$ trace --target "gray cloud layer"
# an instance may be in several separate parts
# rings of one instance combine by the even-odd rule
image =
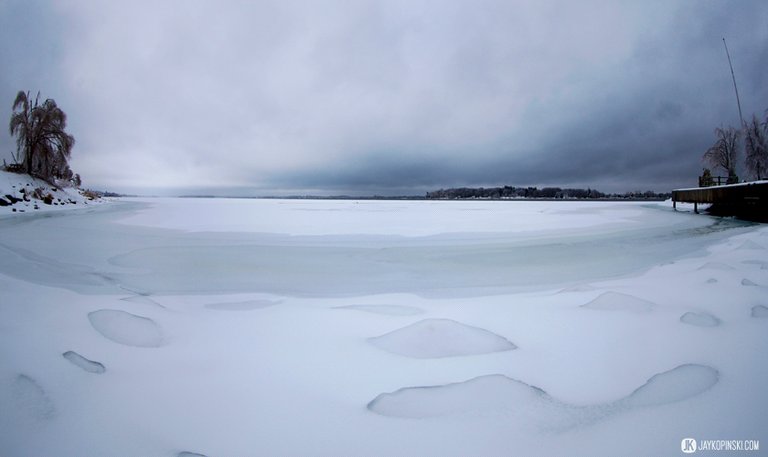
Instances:
[[[745,114],[762,113],[768,106],[765,63],[768,57],[768,6],[760,1],[538,2],[482,1],[365,1],[153,2],[31,1],[11,0],[0,4],[1,71],[0,105],[9,108],[17,89],[42,90],[69,113],[70,130],[77,140],[72,163],[88,185],[109,189],[237,187],[259,194],[280,191],[410,193],[458,185],[584,185],[608,190],[665,189],[692,184],[701,167],[700,156],[713,140],[713,128],[739,122],[721,37],[726,37],[732,52]],[[0,138],[1,154],[14,148],[6,130]]]

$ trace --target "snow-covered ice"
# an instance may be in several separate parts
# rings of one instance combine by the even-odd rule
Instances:
[[[768,230],[766,226],[672,210],[671,203],[428,201],[348,201],[128,198],[79,210],[0,215],[0,455],[214,456],[279,455],[675,455],[683,438],[768,440],[768,365],[763,362],[768,351]]]

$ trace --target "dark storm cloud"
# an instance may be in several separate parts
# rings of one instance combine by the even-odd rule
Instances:
[[[610,190],[665,189],[693,183],[715,127],[739,122],[721,38],[725,35],[732,53],[745,115],[768,109],[765,63],[768,59],[768,7],[761,2],[639,2],[377,1],[343,2],[329,0],[316,2],[170,3],[15,2],[0,6],[4,42],[3,67],[15,69],[0,77],[2,98],[12,98],[18,88],[40,88],[68,111],[72,133],[78,138],[72,165],[92,185],[111,188],[236,186],[261,194],[277,191],[416,193],[435,188],[468,185],[580,185]],[[32,34],[20,17],[40,16],[47,26]],[[10,138],[0,136],[0,146],[10,150]]]

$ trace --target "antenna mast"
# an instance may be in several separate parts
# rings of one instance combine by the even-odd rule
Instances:
[[[745,124],[743,118],[741,106],[737,87],[734,73],[729,52],[727,46],[725,38],[723,36],[723,41],[731,72],[732,76],[737,103],[742,128]]]

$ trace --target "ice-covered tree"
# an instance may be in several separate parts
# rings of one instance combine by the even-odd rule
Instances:
[[[751,121],[745,123],[745,155],[747,170],[758,180],[763,179],[768,177],[768,121],[761,123],[755,114]]]
[[[703,160],[714,168],[720,168],[726,172],[728,177],[727,183],[730,184],[738,182],[738,178],[736,174],[736,166],[737,152],[740,144],[741,132],[732,127],[720,128],[715,129],[715,134],[717,139],[713,145],[704,153]]]
[[[17,136],[17,148],[24,170],[29,174],[43,179],[50,182],[57,180],[71,181],[73,177],[72,171],[69,167],[68,162],[74,142],[74,137],[65,132],[66,124],[66,115],[57,105],[53,99],[47,99],[40,105],[39,100],[39,93],[33,102],[28,93],[20,91],[13,104],[12,113],[9,126],[10,134]]]

